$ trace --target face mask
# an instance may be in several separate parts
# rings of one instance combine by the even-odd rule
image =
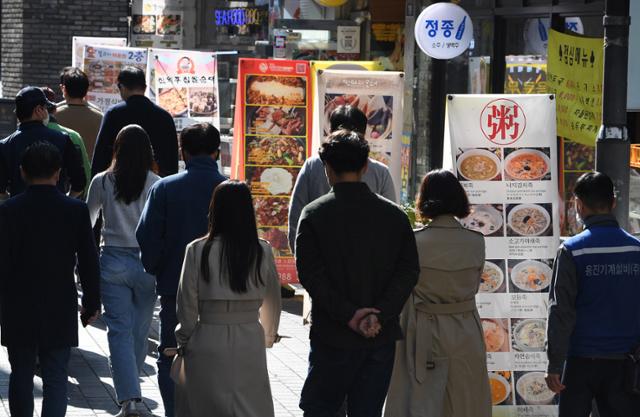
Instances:
[[[580,228],[584,228],[584,222],[583,220],[577,211],[576,209],[575,218],[577,224]]]
[[[48,125],[50,120],[50,116],[48,112],[47,111],[45,119],[42,120],[42,121],[45,127],[46,126]]]

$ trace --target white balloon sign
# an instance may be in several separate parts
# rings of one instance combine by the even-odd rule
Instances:
[[[423,10],[417,20],[415,28],[415,36],[417,44],[423,52],[432,57],[438,59],[450,59],[460,55],[467,50],[473,38],[473,25],[471,19],[465,10],[461,7],[452,3],[435,3]]]
[[[548,18],[536,18],[525,21],[524,36],[526,52],[535,54],[544,55],[547,53],[549,29],[552,21]],[[584,34],[584,27],[582,21],[579,17],[567,17],[565,20],[565,28],[570,31],[580,34]]]

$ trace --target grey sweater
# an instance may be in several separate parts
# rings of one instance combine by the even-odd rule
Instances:
[[[150,188],[160,177],[151,172],[148,173],[144,188],[139,198],[128,205],[115,199],[115,183],[113,177],[107,172],[103,172],[96,175],[90,184],[87,199],[92,225],[96,223],[100,210],[102,210],[103,218],[101,246],[110,246],[132,248],[138,248],[139,246],[135,235],[135,231],[145,204]]]

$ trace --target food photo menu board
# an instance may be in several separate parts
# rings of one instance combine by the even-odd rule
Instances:
[[[476,300],[481,319],[486,348],[494,416],[533,417],[558,415],[556,395],[548,389],[544,380],[547,363],[545,348],[549,288],[551,283],[553,260],[559,244],[559,228],[558,161],[555,124],[555,98],[549,95],[449,95],[447,102],[447,120],[445,130],[445,166],[454,171],[467,192],[471,205],[471,214],[460,221],[464,226],[485,235],[486,259]]]
[[[289,202],[293,187],[302,166],[309,155],[311,142],[311,102],[310,67],[308,62],[279,60],[239,59],[238,91],[236,97],[236,113],[234,131],[233,177],[245,180],[250,186],[253,196],[260,237],[270,242],[274,250],[278,271],[282,283],[298,283],[294,257],[289,247],[287,235]]]

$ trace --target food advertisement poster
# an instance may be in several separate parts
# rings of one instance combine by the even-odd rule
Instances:
[[[547,68],[546,57],[526,55],[511,55],[506,57],[506,62],[505,85],[504,92],[507,94],[543,94],[547,93]]]
[[[396,202],[400,199],[402,167],[402,156],[404,74],[399,72],[330,70],[318,71],[317,78],[317,87],[319,104],[315,109],[317,123],[313,140],[313,150],[315,154],[321,143],[330,133],[330,123],[329,119],[331,112],[341,105],[349,104],[360,108],[367,117],[368,121],[365,137],[370,146],[370,157],[388,166],[396,189]]]
[[[72,39],[72,67],[82,68],[82,64],[84,49],[85,45],[104,46],[127,47],[127,38],[88,37],[82,37],[74,36]]]
[[[289,247],[287,235],[289,202],[292,190],[303,163],[310,156],[312,114],[311,103],[310,64],[302,61],[248,59],[240,59],[234,132],[234,151],[232,163],[233,177],[246,180],[252,191],[260,237],[270,242],[273,247],[281,283],[298,283],[294,257]]]
[[[90,81],[89,90],[87,96],[87,100],[98,106],[104,112],[111,106],[121,101],[118,86],[117,78],[121,69],[126,66],[135,66],[145,71],[147,64],[147,50],[139,48],[115,47],[108,47],[89,45],[84,46],[83,64],[82,68],[87,74]]]
[[[559,243],[559,203],[557,169],[558,161],[555,125],[555,102],[553,96],[546,95],[451,95],[447,101],[447,118],[445,130],[445,166],[455,172],[467,192],[471,205],[471,214],[460,221],[464,226],[485,236],[486,260],[476,301],[480,315],[486,348],[494,416],[532,417],[557,416],[557,398],[547,387],[544,379],[547,362],[545,343],[549,287],[552,279],[552,265]]]
[[[593,146],[600,127],[602,114],[603,50],[603,38],[591,38],[561,33],[550,29],[549,34],[548,72],[548,92],[556,95],[557,101],[557,125],[558,135],[584,145]]]
[[[131,41],[133,46],[144,47],[181,48],[183,43],[183,23],[184,17],[183,12],[184,6],[181,0],[134,0],[133,4],[132,27]]]
[[[158,105],[168,111],[174,118],[177,131],[181,131],[185,127],[195,123],[208,122],[220,129],[219,103],[216,55],[210,52],[150,49],[149,54],[152,77],[154,81],[152,85],[154,92],[152,96]]]

